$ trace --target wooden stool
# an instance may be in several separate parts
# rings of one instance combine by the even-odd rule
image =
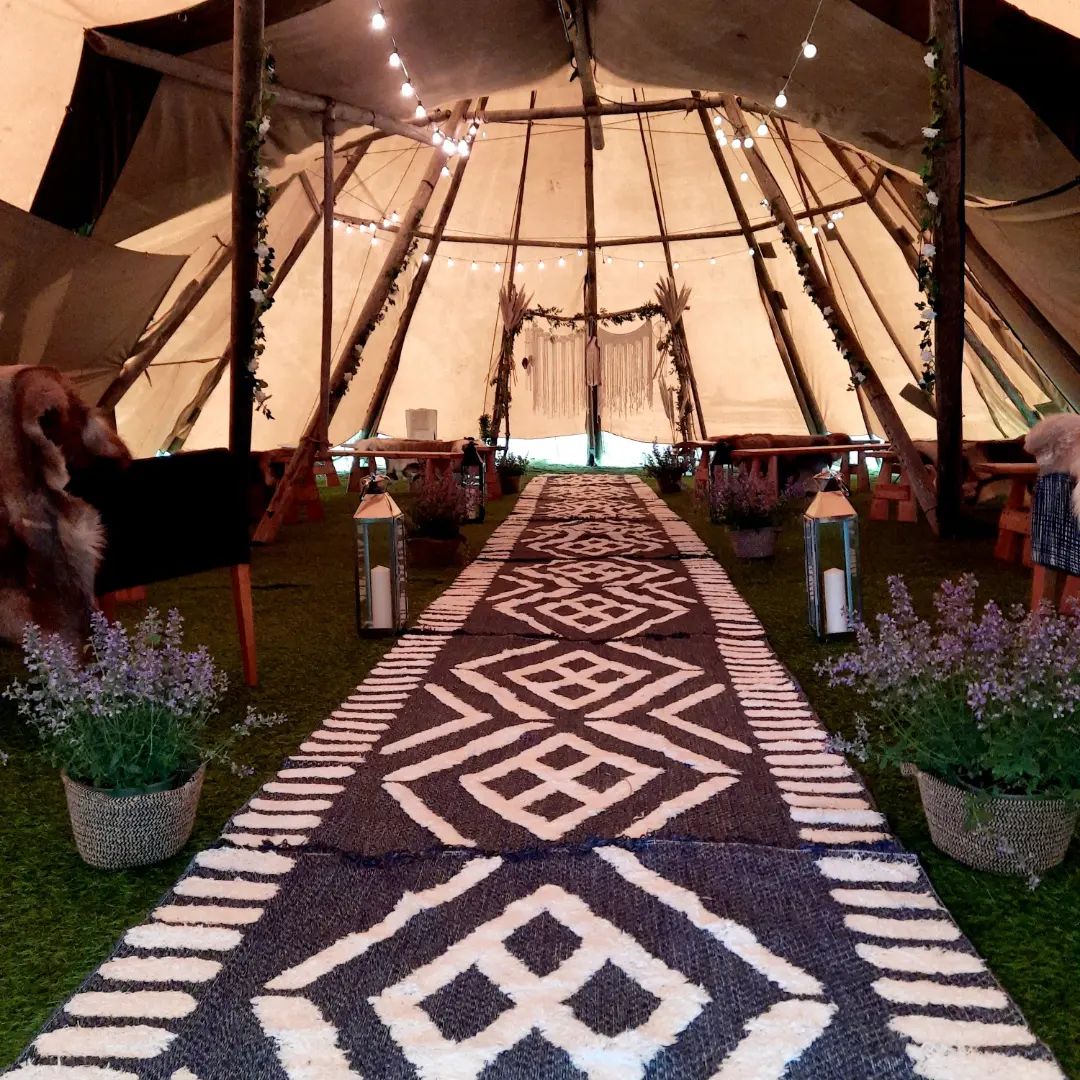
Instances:
[[[285,524],[312,523],[321,521],[325,518],[318,487],[316,483],[314,470],[309,470],[307,475],[297,481],[285,520]]]
[[[1031,508],[1028,500],[1029,482],[1023,477],[1013,477],[1007,499],[999,517],[998,536],[994,551],[995,557],[1010,563],[1022,561],[1025,566],[1031,566]]]
[[[327,487],[338,487],[342,485],[332,458],[319,458],[314,462],[313,469],[313,473],[315,477],[321,476],[325,479]]]
[[[918,518],[918,506],[902,464],[894,458],[884,459],[877,484],[874,488],[870,511],[870,520],[890,521],[892,505],[896,507],[896,521],[914,523]]]
[[[840,464],[840,476],[849,493],[856,490],[861,493],[871,490],[869,473],[865,453],[860,450],[855,452],[856,460],[854,475],[855,486],[852,482],[853,477],[851,461],[851,452],[843,452]]]

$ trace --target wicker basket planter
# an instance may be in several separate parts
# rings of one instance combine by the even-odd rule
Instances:
[[[929,830],[935,846],[958,861],[977,869],[1001,874],[1038,875],[1063,861],[1077,825],[1078,807],[1069,801],[1019,796],[994,796],[979,800],[980,824],[971,828],[971,792],[914,769]]]
[[[115,795],[108,791],[86,786],[61,773],[77,850],[86,864],[103,869],[118,869],[155,863],[171,857],[182,848],[191,835],[206,768],[204,763],[183,785],[171,789],[128,795]]]
[[[729,529],[729,533],[736,556],[742,559],[758,559],[771,558],[775,553],[776,541],[778,529],[771,526],[766,528],[756,529]]]
[[[503,494],[519,494],[521,477],[521,473],[504,473],[501,469],[498,473],[500,486]]]

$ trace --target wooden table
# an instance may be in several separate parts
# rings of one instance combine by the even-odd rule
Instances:
[[[709,482],[709,455],[717,444],[717,440],[687,440],[673,444],[672,448],[678,452],[692,454],[697,450],[701,450],[699,462],[694,472],[695,489],[698,493],[703,495],[708,492]]]
[[[889,445],[884,443],[851,443],[847,444],[826,444],[813,446],[771,447],[733,450],[730,455],[733,462],[748,462],[751,475],[765,476],[774,494],[779,494],[779,459],[810,456],[841,456],[840,475],[845,485],[851,491],[852,469],[851,455],[856,455],[855,474],[861,491],[869,488],[869,476],[866,457],[882,457],[889,453]]]
[[[1007,478],[1011,481],[1009,492],[999,518],[998,536],[994,551],[996,557],[1007,562],[1022,561],[1025,566],[1031,566],[1031,498],[1038,473],[1038,464],[1033,463],[979,463],[972,468],[978,477],[986,479],[1000,479]]]
[[[329,456],[335,458],[353,458],[353,463],[348,488],[349,492],[360,493],[366,484],[360,462],[366,459],[368,476],[376,474],[376,458],[381,457],[392,460],[420,461],[424,463],[425,480],[433,479],[439,472],[447,471],[463,458],[463,450],[443,451],[415,449],[401,450],[381,448],[377,445],[381,440],[364,440],[363,444],[331,450]],[[500,497],[501,489],[495,464],[496,446],[476,443],[475,448],[484,462],[487,500]]]

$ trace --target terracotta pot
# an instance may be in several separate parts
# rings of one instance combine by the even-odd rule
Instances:
[[[413,537],[408,540],[408,560],[411,565],[422,568],[441,568],[455,565],[461,562],[465,542],[465,538],[460,536],[447,539],[427,537]]]
[[[192,832],[206,768],[205,763],[180,786],[132,794],[120,794],[82,784],[61,773],[77,850],[87,864],[101,869],[119,869],[159,862],[172,856],[184,846]]]
[[[916,776],[926,819],[934,846],[958,861],[977,869],[1002,874],[1024,875],[1039,874],[1063,861],[1077,825],[1078,807],[1070,801],[1022,796],[987,796],[956,786],[917,769],[912,769]]]
[[[499,479],[501,488],[503,494],[514,494],[519,493],[520,488],[521,474],[506,474],[499,471]]]
[[[776,540],[779,529],[771,527],[756,529],[728,529],[729,533],[736,556],[743,559],[762,559],[771,557],[775,554]]]

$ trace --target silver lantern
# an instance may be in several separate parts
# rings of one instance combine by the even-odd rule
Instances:
[[[486,515],[486,467],[473,439],[469,438],[464,442],[462,458],[458,480],[462,491],[463,519],[464,524],[482,523]]]
[[[841,490],[820,490],[813,498],[803,517],[806,580],[809,624],[820,641],[852,633],[862,613],[858,513]]]
[[[406,533],[403,513],[394,500],[374,480],[368,487],[354,516],[357,632],[362,635],[384,635],[401,633],[405,628],[408,614],[406,560]]]

